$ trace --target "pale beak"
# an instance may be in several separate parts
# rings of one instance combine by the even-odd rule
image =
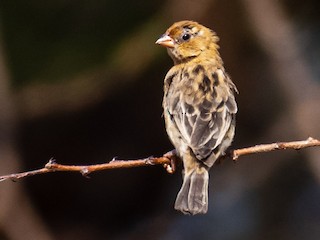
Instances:
[[[169,36],[165,34],[161,36],[155,43],[165,47],[173,48],[174,46],[174,40]]]

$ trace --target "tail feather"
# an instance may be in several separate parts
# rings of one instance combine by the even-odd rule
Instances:
[[[200,166],[191,172],[185,174],[182,187],[178,194],[175,204],[175,209],[187,214],[195,215],[196,214],[203,214],[207,212],[208,208],[208,185],[209,177],[208,170],[204,166],[200,167]]]

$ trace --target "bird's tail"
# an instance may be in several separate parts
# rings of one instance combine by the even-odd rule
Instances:
[[[175,209],[187,214],[195,215],[196,214],[203,214],[207,212],[208,208],[208,187],[209,175],[207,166],[200,164],[192,171],[188,172],[186,171],[184,176],[182,188],[179,192],[175,202]]]

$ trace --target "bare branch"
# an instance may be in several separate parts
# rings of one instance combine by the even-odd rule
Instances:
[[[233,160],[236,161],[240,156],[245,155],[264,152],[268,152],[276,150],[294,149],[297,150],[304,148],[318,146],[320,146],[320,141],[316,139],[310,137],[306,140],[300,141],[284,142],[280,142],[268,144],[263,144],[245,148],[240,149],[232,150],[230,155]]]
[[[2,176],[0,176],[0,182],[10,179],[14,181],[21,178],[47,173],[54,172],[63,172],[61,171],[70,172],[80,172],[84,176],[86,176],[93,172],[111,169],[122,168],[129,168],[145,166],[156,165],[162,165],[166,167],[171,164],[171,160],[167,157],[163,156],[164,157],[151,157],[143,159],[135,160],[113,160],[107,163],[92,165],[64,165],[56,163],[54,159],[50,159],[48,163],[43,168],[31,171],[30,171]]]
[[[107,163],[92,165],[64,165],[56,163],[53,159],[50,159],[48,163],[43,168],[31,171],[0,176],[0,181],[11,180],[15,181],[15,180],[26,177],[42,174],[54,172],[78,172],[85,176],[89,175],[90,173],[104,170],[122,168],[130,168],[154,165],[161,165],[165,167],[168,173],[173,173],[175,169],[175,162],[177,161],[177,157],[173,152],[165,154],[161,157],[151,157],[143,159],[133,160],[113,160]],[[259,153],[268,152],[276,150],[294,149],[297,150],[304,148],[311,147],[320,146],[320,141],[316,139],[310,137],[306,140],[300,141],[284,142],[280,142],[268,144],[263,144],[250,147],[232,150],[230,152],[228,155],[232,160],[236,161],[240,156]]]

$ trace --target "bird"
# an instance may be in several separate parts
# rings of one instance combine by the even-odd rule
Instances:
[[[232,143],[235,132],[235,117],[238,110],[235,96],[238,92],[237,88],[225,70],[223,62],[220,56],[218,43],[219,38],[213,30],[194,21],[186,20],[174,23],[155,43],[166,48],[169,55],[173,61],[173,66],[167,73],[164,80],[163,113],[166,131],[175,149],[177,156],[183,161],[183,182],[175,202],[175,209],[189,215],[204,214],[208,212],[208,194],[209,170],[219,158],[225,154],[227,149]]]

